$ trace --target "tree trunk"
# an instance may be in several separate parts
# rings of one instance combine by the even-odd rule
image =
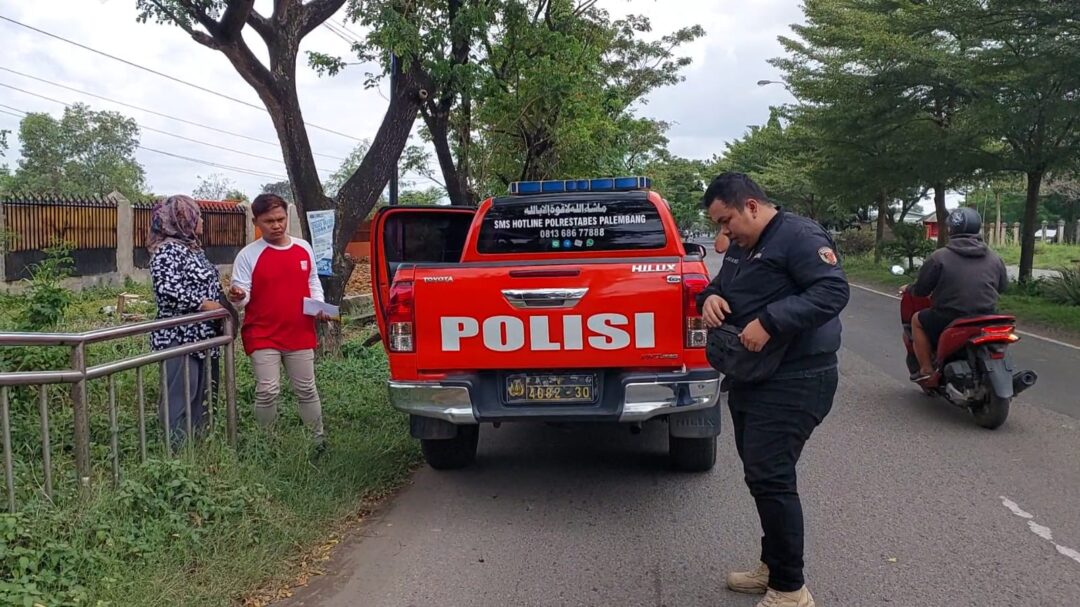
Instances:
[[[888,197],[883,193],[879,196],[875,246],[874,259],[876,263],[880,263],[882,256],[882,249],[884,242],[886,223],[886,216],[888,212]]]
[[[1040,171],[1027,172],[1027,192],[1023,220],[1021,244],[1021,252],[1019,272],[1019,280],[1023,283],[1031,282],[1032,277],[1033,261],[1035,245],[1035,236],[1040,190],[1044,172]]]
[[[943,247],[948,244],[947,218],[948,214],[945,204],[946,189],[944,184],[939,182],[933,185],[934,193],[934,199],[938,231],[937,243],[939,247]]]
[[[1000,193],[995,190],[994,197],[995,195],[996,217],[994,227],[994,236],[993,241],[997,246],[1001,246],[1004,244],[1002,236],[1001,215],[1001,208]]]
[[[449,139],[449,114],[441,111],[425,113],[424,119],[432,138],[432,141],[444,180],[451,205],[456,206],[472,206],[474,202],[471,197],[468,187],[468,177],[455,162]]]

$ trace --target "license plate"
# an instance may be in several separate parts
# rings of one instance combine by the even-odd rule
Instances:
[[[539,403],[560,403],[569,404],[592,403],[597,400],[597,376],[593,374],[516,374],[506,378],[506,395],[508,404]]]

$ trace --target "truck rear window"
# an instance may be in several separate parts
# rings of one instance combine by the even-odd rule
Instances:
[[[571,201],[511,202],[493,205],[484,217],[479,231],[478,250],[481,254],[593,251],[613,251],[658,249],[666,246],[666,233],[658,211],[654,205],[646,199],[632,200],[613,200],[608,198],[599,200],[577,199]]]

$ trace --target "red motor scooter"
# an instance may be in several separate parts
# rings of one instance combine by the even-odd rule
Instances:
[[[926,394],[943,396],[952,404],[970,410],[979,426],[995,430],[1004,423],[1009,413],[1012,398],[1035,384],[1038,376],[1032,370],[1016,371],[1007,347],[1021,338],[1015,334],[1015,317],[1007,315],[985,315],[962,318],[954,321],[942,334],[937,345],[934,362],[935,374],[923,385]],[[903,329],[903,340],[907,353],[906,363],[910,373],[918,372],[919,365],[914,353],[911,327],[912,317],[919,311],[930,307],[932,299],[916,297],[906,287],[901,296],[901,318]]]

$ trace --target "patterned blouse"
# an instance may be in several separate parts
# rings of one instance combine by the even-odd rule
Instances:
[[[168,318],[197,312],[204,300],[220,301],[222,294],[219,272],[202,251],[196,252],[176,242],[166,242],[160,246],[151,259],[150,271],[157,307],[157,318]],[[151,349],[160,350],[176,345],[192,343],[221,335],[220,321],[211,321],[158,330],[151,334]],[[195,356],[205,359],[205,352],[198,352]],[[218,353],[216,347],[211,354],[216,357]]]

